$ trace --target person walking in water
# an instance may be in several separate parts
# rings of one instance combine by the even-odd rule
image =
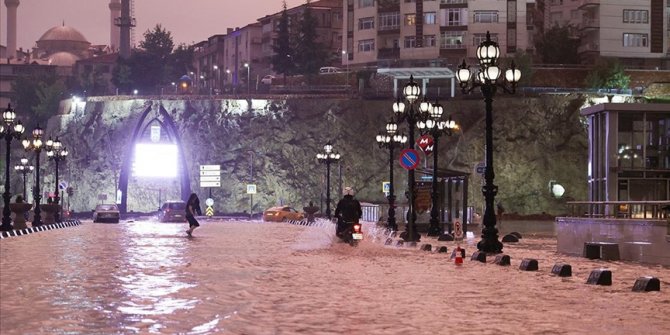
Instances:
[[[194,193],[192,193],[189,198],[186,204],[186,218],[189,224],[189,228],[186,232],[189,237],[191,237],[193,232],[195,228],[199,227],[199,224],[195,217],[196,214],[201,216],[200,202],[198,196]]]

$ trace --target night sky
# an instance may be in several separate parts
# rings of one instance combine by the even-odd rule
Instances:
[[[204,40],[215,34],[225,34],[227,28],[241,27],[254,22],[260,17],[282,11],[282,0],[186,0],[182,1],[172,0],[135,0],[134,8],[137,25],[135,29],[135,42],[143,41],[143,33],[160,23],[165,29],[171,32],[175,45],[182,43],[190,44]],[[57,25],[64,23],[79,30],[92,44],[109,44],[110,22],[109,0],[20,0],[18,16],[17,48],[31,49],[44,32]],[[0,44],[5,45],[7,41],[6,30],[6,9],[4,1],[0,1]],[[305,0],[286,0],[289,8],[305,3]]]

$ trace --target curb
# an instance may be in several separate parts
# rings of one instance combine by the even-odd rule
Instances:
[[[36,227],[32,227],[18,230],[4,231],[0,232],[0,240],[12,237],[16,237],[30,234],[44,231],[63,228],[81,225],[81,222],[76,219],[74,220],[66,220],[62,222],[46,225]]]

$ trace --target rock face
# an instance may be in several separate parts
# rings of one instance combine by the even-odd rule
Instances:
[[[132,153],[131,138],[138,120],[144,110],[151,109],[147,121],[164,122],[157,110],[161,105],[175,122],[181,141],[192,190],[204,201],[211,190],[199,187],[199,164],[221,164],[221,188],[211,188],[215,211],[223,213],[258,212],[279,203],[301,208],[311,201],[325,209],[325,166],[318,163],[315,157],[329,139],[342,156],[340,164],[331,165],[331,196],[334,204],[340,197],[340,187],[353,186],[359,200],[375,203],[386,203],[380,184],[388,179],[388,150],[378,148],[375,136],[392,116],[391,101],[303,98],[236,100],[202,97],[143,98],[125,97],[89,97],[84,108],[74,108],[51,119],[47,129],[48,133],[58,135],[70,151],[66,173],[61,172],[75,191],[69,202],[75,211],[90,211],[97,203],[114,201],[123,160]],[[494,154],[495,184],[500,188],[496,200],[503,203],[508,213],[530,214],[539,213],[559,214],[565,212],[565,199],[586,199],[587,129],[578,113],[585,100],[583,96],[549,95],[531,98],[499,96],[494,100]],[[460,126],[460,131],[452,137],[441,137],[439,145],[439,167],[472,173],[469,203],[481,214],[483,197],[478,186],[482,177],[474,173],[475,164],[484,160],[484,103],[480,96],[469,100],[442,101],[446,111]],[[154,212],[163,201],[182,197],[177,178],[138,178],[130,176],[128,192],[128,211]],[[396,194],[405,194],[407,173],[396,163],[395,178]],[[549,192],[549,180],[555,180],[566,188],[564,199],[554,199]],[[248,183],[256,183],[258,192],[253,198],[253,210],[245,190]],[[407,134],[407,124],[400,124],[399,129]],[[44,172],[47,184],[52,176]]]

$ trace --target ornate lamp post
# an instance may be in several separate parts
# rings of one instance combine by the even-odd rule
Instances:
[[[398,123],[406,121],[408,125],[409,135],[408,140],[410,149],[414,149],[415,140],[414,135],[414,129],[417,122],[424,120],[428,117],[428,113],[432,105],[426,100],[425,95],[423,101],[417,100],[421,94],[421,90],[418,84],[413,80],[413,76],[410,76],[410,81],[403,87],[403,95],[408,103],[407,105],[399,99],[393,105],[393,110]],[[408,202],[409,204],[406,230],[404,237],[404,241],[420,241],[420,236],[416,229],[416,216],[414,203],[415,195],[415,184],[414,169],[408,171]]]
[[[20,160],[21,164],[18,164],[14,166],[15,170],[21,174],[22,174],[23,178],[23,194],[24,202],[27,197],[26,192],[26,176],[28,173],[32,173],[34,169],[34,166],[30,165],[28,165],[28,159],[24,157]]]
[[[26,151],[35,151],[35,185],[33,194],[34,200],[34,218],[32,224],[33,227],[42,226],[41,217],[40,202],[41,198],[39,180],[40,182],[40,164],[39,157],[44,145],[43,140],[42,142],[43,129],[38,126],[33,129],[32,134],[32,139],[23,138],[22,143],[23,146]]]
[[[0,226],[0,231],[8,231],[13,229],[11,222],[11,211],[9,205],[11,196],[10,191],[10,172],[10,154],[11,142],[14,138],[18,139],[25,130],[25,129],[20,121],[16,120],[16,112],[11,107],[9,103],[7,108],[2,115],[2,125],[0,125],[0,133],[4,138],[6,142],[5,173],[5,181],[3,197],[4,203],[2,222]]]
[[[486,114],[486,151],[485,184],[482,189],[485,200],[485,210],[483,220],[482,239],[477,246],[480,251],[491,253],[501,253],[503,245],[498,239],[498,231],[496,227],[496,219],[494,209],[494,203],[497,192],[497,186],[493,184],[494,176],[493,162],[492,115],[492,100],[498,88],[502,88],[504,92],[513,94],[522,73],[512,63],[511,68],[505,71],[504,81],[498,82],[501,72],[497,64],[500,51],[497,43],[491,40],[487,31],[486,40],[479,45],[476,52],[479,63],[479,70],[471,72],[464,60],[456,75],[458,81],[464,94],[469,94],[474,88],[479,87],[484,97]]]
[[[330,167],[331,163],[337,162],[340,158],[340,154],[333,151],[333,147],[330,141],[324,146],[325,153],[319,153],[316,155],[318,162],[326,164],[327,170],[327,178],[326,201],[326,215],[330,220],[331,216],[330,203],[331,203],[330,194]]]
[[[438,164],[438,146],[439,138],[443,135],[451,136],[456,126],[455,122],[450,117],[446,121],[442,119],[443,107],[437,101],[432,106],[430,112],[430,116],[425,122],[421,121],[416,125],[420,130],[422,134],[430,135],[434,139],[433,144],[433,162],[432,185],[432,199],[431,218],[429,222],[428,236],[438,236],[442,234],[443,230],[440,226],[438,196],[437,170]]]
[[[394,149],[397,147],[402,147],[407,141],[407,135],[397,133],[397,125],[393,120],[386,123],[386,134],[381,132],[376,136],[376,140],[380,148],[389,148],[389,192],[388,197],[389,208],[388,213],[387,228],[392,231],[397,231],[398,228],[395,217],[395,206],[394,183],[393,171],[394,165]]]
[[[56,171],[55,178],[55,195],[54,202],[57,206],[60,200],[59,193],[59,162],[65,160],[68,154],[67,150],[62,144],[58,138],[53,142],[50,138],[46,143],[46,154],[49,159],[55,162]],[[55,218],[55,222],[60,222],[60,211],[56,211]]]

